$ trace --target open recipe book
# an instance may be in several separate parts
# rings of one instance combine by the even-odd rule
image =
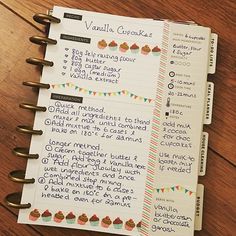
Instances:
[[[21,203],[31,203],[30,208],[20,210],[18,219],[19,223],[64,227],[126,235],[142,235],[147,236],[158,235],[189,236],[194,234],[194,230],[201,228],[201,218],[203,186],[198,184],[198,178],[205,170],[207,142],[207,133],[203,132],[203,124],[209,124],[211,120],[211,111],[213,84],[207,81],[207,74],[215,71],[217,36],[208,28],[192,24],[177,23],[166,20],[141,19],[103,14],[60,7],[54,7],[51,13],[59,21],[51,23],[48,37],[52,39],[52,44],[47,45],[45,57],[47,64],[43,69],[37,107],[46,108],[36,113],[33,129],[42,133],[33,134],[29,153],[39,158],[28,160],[25,178],[33,178],[36,182],[24,185]]]

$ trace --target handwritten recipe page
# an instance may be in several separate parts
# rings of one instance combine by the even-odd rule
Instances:
[[[32,137],[31,153],[39,153],[40,159],[28,161],[27,175],[35,178],[35,184],[24,186],[23,201],[31,201],[33,209],[20,211],[19,222],[69,227],[129,235],[137,235],[141,225],[142,213],[152,120],[155,101],[161,49],[163,26],[163,22],[159,22],[100,14],[68,9],[54,8],[53,15],[61,19],[61,24],[51,25],[49,37],[57,40],[57,45],[48,46],[45,58],[54,62],[54,66],[43,69],[42,82],[51,84],[50,90],[40,90],[38,103],[47,107],[47,112],[36,114],[34,128],[43,129],[43,136]]]
[[[34,129],[42,129],[44,135],[32,137],[30,153],[39,153],[38,160],[28,160],[26,177],[35,179],[35,184],[23,186],[22,202],[31,202],[32,208],[20,210],[18,222],[25,223],[65,227],[127,235],[139,235],[146,236],[159,235],[188,236],[193,235],[200,145],[201,141],[205,96],[206,92],[210,30],[206,28],[145,19],[136,19],[58,7],[54,7],[53,15],[61,19],[60,24],[51,24],[49,37],[57,40],[57,45],[47,45],[45,59],[54,62],[53,67],[44,67],[41,82],[50,84],[50,89],[40,90],[38,104],[47,108],[47,112],[37,112],[34,125]]]

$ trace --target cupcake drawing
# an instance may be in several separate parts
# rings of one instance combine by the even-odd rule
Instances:
[[[47,222],[51,221],[52,215],[49,211],[50,210],[47,210],[43,212],[41,216],[43,221],[46,222]]]
[[[40,217],[40,213],[39,213],[38,209],[34,209],[34,210],[30,212],[29,216],[29,220],[34,221],[35,221]]]
[[[121,44],[119,48],[120,51],[122,52],[126,52],[129,48],[128,44],[125,42]]]
[[[64,219],[64,215],[63,215],[62,211],[58,211],[54,216],[54,221],[58,223],[61,223],[63,220]]]
[[[109,47],[111,51],[113,51],[117,50],[117,44],[114,40],[108,44]]]
[[[89,219],[91,226],[98,226],[99,224],[99,219],[95,214]]]
[[[85,225],[88,221],[88,216],[87,218],[86,214],[83,214],[79,216],[78,219],[77,223],[81,225]]]
[[[148,55],[149,54],[151,50],[148,45],[146,45],[142,47],[141,52],[143,55]]]
[[[118,217],[113,221],[113,225],[115,229],[121,229],[123,226],[123,221]]]
[[[105,49],[107,46],[107,44],[105,40],[104,39],[98,42],[98,48],[101,49]]]
[[[72,212],[71,212],[67,214],[66,218],[66,222],[69,224],[74,224],[75,222],[76,217],[75,216]]]
[[[135,224],[133,220],[132,219],[128,220],[125,224],[125,229],[129,231],[132,231],[135,226]]]
[[[161,49],[157,46],[152,49],[152,54],[155,56],[159,56],[161,51]]]
[[[107,228],[111,225],[112,222],[110,218],[108,217],[110,216],[106,216],[106,217],[102,219],[101,224],[102,227]]]
[[[139,46],[135,43],[130,47],[131,53],[137,54],[139,51]]]

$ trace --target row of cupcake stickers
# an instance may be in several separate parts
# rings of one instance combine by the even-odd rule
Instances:
[[[141,227],[141,220],[139,223],[135,224],[135,222],[131,219],[130,219],[125,222],[124,222],[118,217],[112,221],[109,216],[104,217],[101,221],[100,221],[99,217],[95,214],[89,218],[85,213],[81,214],[76,220],[76,216],[72,213],[74,212],[69,212],[65,217],[62,211],[57,211],[52,218],[52,213],[48,210],[44,211],[41,215],[38,209],[35,209],[29,213],[29,220],[33,221],[37,221],[41,217],[42,221],[46,222],[50,222],[53,219],[54,222],[59,223],[63,222],[64,220],[69,224],[75,224],[77,221],[77,224],[82,225],[90,224],[92,226],[99,226],[99,223],[102,227],[106,228],[110,228],[108,227],[112,226],[116,229],[121,229],[124,227],[126,230],[131,231],[136,227],[138,231]]]
[[[120,52],[124,53],[129,51],[134,54],[136,54],[140,53],[143,55],[149,55],[150,53],[154,56],[159,56],[161,52],[161,50],[158,46],[150,47],[149,45],[145,45],[141,47],[134,43],[132,45],[128,45],[128,43],[124,42],[118,45],[114,40],[108,43],[103,39],[99,41],[98,41],[97,45],[99,49],[105,50],[104,49],[108,48],[112,51],[116,51],[119,49]]]

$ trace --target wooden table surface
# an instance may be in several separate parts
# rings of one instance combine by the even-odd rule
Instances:
[[[107,234],[62,228],[27,225],[21,225],[16,223],[18,211],[5,206],[3,199],[6,194],[20,190],[21,186],[8,180],[7,176],[10,171],[16,169],[25,169],[26,161],[11,154],[11,149],[16,146],[29,146],[30,138],[16,132],[15,127],[19,124],[33,124],[33,113],[20,110],[18,104],[23,101],[36,102],[37,93],[28,88],[21,86],[23,81],[39,81],[40,70],[30,65],[25,63],[25,58],[32,56],[43,57],[43,49],[30,43],[28,38],[33,35],[43,35],[43,27],[33,21],[32,17],[35,12],[45,13],[53,5],[64,6],[106,13],[138,17],[161,18],[167,18],[175,20],[192,20],[202,25],[209,27],[219,35],[217,70],[216,75],[210,75],[208,80],[215,83],[213,122],[210,126],[203,127],[209,134],[209,144],[206,176],[199,178],[199,182],[205,184],[204,215],[203,231],[194,233],[198,236],[231,236],[236,235],[236,226],[235,222],[236,216],[236,174],[235,170],[236,158],[236,76],[236,0],[220,0],[180,0],[176,1],[166,0],[130,0],[122,1],[112,0],[108,1],[90,0],[56,0],[52,1],[22,0],[0,0],[0,120],[0,155],[1,161],[0,176],[1,180],[0,225],[0,235],[19,235],[23,236],[42,235],[59,235],[102,236]]]

